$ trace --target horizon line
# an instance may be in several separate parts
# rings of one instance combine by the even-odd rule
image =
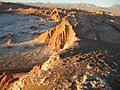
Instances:
[[[0,2],[4,2],[13,3],[21,3],[22,4],[27,3],[25,4],[30,3],[46,3],[59,4],[82,4],[80,3],[86,4],[93,5],[99,7],[104,7],[102,6],[101,6],[91,3],[79,2],[79,3],[67,2],[62,3],[64,2],[41,2],[43,1],[39,2],[25,2],[13,1],[2,1],[0,0]],[[103,6],[105,7],[109,7],[113,5],[120,5],[120,4],[116,3],[112,3],[114,4],[107,6]]]

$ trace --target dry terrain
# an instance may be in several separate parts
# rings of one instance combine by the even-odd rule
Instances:
[[[120,88],[120,16],[115,16],[110,12],[98,10],[87,10],[67,8],[66,9],[60,8],[50,8],[30,6],[19,4],[7,3],[3,3],[0,7],[0,90],[119,90]]]

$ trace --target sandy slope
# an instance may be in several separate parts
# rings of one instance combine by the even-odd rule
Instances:
[[[33,45],[39,45],[39,43],[33,39],[35,39],[35,38],[46,30],[53,26],[56,23],[52,22],[44,22],[40,21],[38,16],[34,16],[30,15],[31,16],[19,15],[10,15],[4,14],[0,16],[0,55],[6,55],[4,54],[14,53],[24,50],[28,48],[31,48],[35,46]]]
[[[4,14],[0,16],[0,66],[1,70],[15,69],[22,68],[29,68],[33,66],[37,63],[40,63],[47,59],[51,53],[51,50],[45,45],[36,40],[35,38],[46,30],[53,26],[56,23],[54,22],[44,22],[40,21],[38,16],[34,16],[16,15],[10,15]]]

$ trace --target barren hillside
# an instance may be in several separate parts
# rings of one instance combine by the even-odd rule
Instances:
[[[5,3],[2,7],[3,11],[7,11],[6,13],[0,12],[0,75],[0,90],[119,90],[120,86],[120,53],[120,18],[115,16],[111,13],[106,11],[94,10],[69,9],[53,8],[34,7],[30,6],[26,6],[26,8],[18,6],[16,7],[11,3],[11,7]]]

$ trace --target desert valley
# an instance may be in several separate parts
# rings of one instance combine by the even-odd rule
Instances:
[[[70,5],[66,5],[62,8],[60,3],[58,7],[52,4],[46,3],[48,4],[32,5],[31,3],[27,4],[14,3],[6,2],[1,2],[0,5],[0,90],[120,90],[120,13],[117,11],[120,11],[120,5],[115,5],[111,7],[112,9],[96,7],[90,6],[86,4],[82,4],[81,7],[76,6],[75,8],[70,7]],[[113,10],[116,6],[118,10]],[[48,7],[46,6],[51,5]]]

